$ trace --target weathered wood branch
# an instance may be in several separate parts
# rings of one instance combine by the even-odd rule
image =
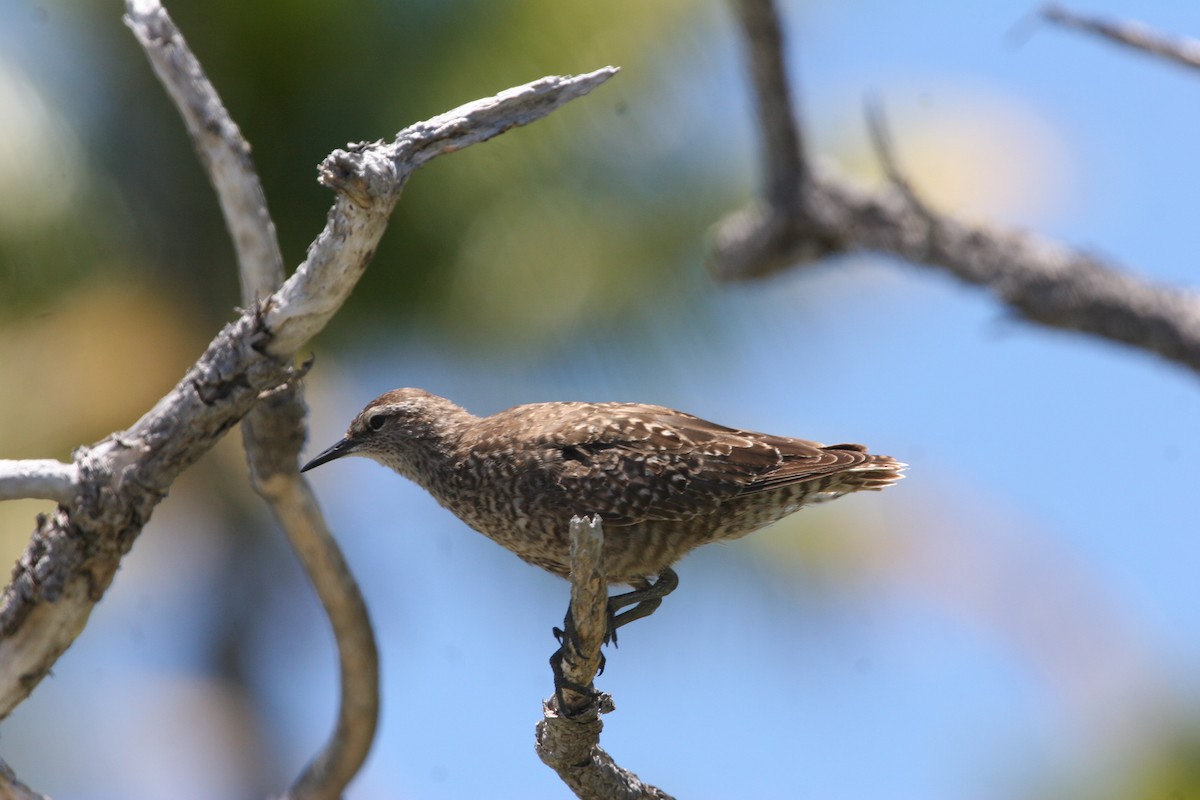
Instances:
[[[30,693],[83,628],[94,605],[105,593],[119,564],[175,478],[205,452],[259,401],[292,384],[301,373],[290,365],[295,352],[325,325],[349,294],[375,250],[404,184],[415,169],[438,155],[476,143],[542,117],[607,80],[617,70],[608,68],[577,77],[548,77],[468,105],[403,130],[393,142],[364,144],[331,154],[321,169],[321,182],[338,193],[325,226],[296,272],[275,292],[249,308],[221,332],[173,389],[131,427],[75,452],[74,463],[79,475],[72,500],[41,519],[0,600],[0,717],[5,716]]]
[[[48,800],[45,795],[36,792],[21,782],[6,762],[0,759],[0,800]]]
[[[241,425],[253,485],[281,525],[316,590],[331,625],[338,648],[340,698],[336,722],[330,739],[306,766],[287,794],[295,800],[336,800],[361,767],[374,739],[380,709],[378,649],[363,596],[306,480],[298,473],[298,459],[307,434],[307,411],[300,383],[291,383],[250,408]],[[250,149],[180,32],[157,0],[128,0],[126,21],[144,48],[157,75],[180,112],[201,161],[213,185],[237,254],[243,302],[248,306],[275,291],[284,281],[282,256],[264,193],[250,155]]]
[[[1027,232],[969,223],[929,209],[901,184],[876,193],[835,177],[802,171],[793,199],[779,199],[772,194],[778,179],[768,179],[764,196],[718,223],[712,257],[714,273],[724,281],[758,277],[835,254],[853,251],[875,251],[939,269],[965,282],[987,288],[1020,317],[1046,326],[1085,333],[1155,353],[1200,374],[1200,294],[1148,281],[1102,257],[1074,249]],[[773,107],[772,126],[781,126],[787,118],[799,130],[791,111],[783,58],[782,38],[771,0],[733,0],[739,19],[755,19],[757,24],[743,26],[758,108]],[[762,133],[766,175],[795,168],[795,156],[788,153],[787,136]],[[777,51],[771,57],[762,56],[761,49]]]
[[[68,464],[49,459],[9,460],[0,458],[0,500],[29,499],[51,500],[61,504],[70,503],[75,496],[78,474],[74,464]]]
[[[541,760],[553,769],[573,792],[584,800],[670,800],[670,795],[641,781],[636,775],[622,768],[598,744],[603,725],[599,715],[613,711],[612,697],[594,690],[593,681],[602,663],[601,650],[608,624],[607,587],[602,555],[603,529],[601,519],[597,516],[588,518],[573,517],[570,524],[571,548],[571,597],[567,628],[564,633],[561,666],[565,686],[556,686],[556,695],[543,703],[543,719],[536,728],[536,749]]]
[[[1042,18],[1055,24],[1093,34],[1111,42],[1154,56],[1160,57],[1177,64],[1192,69],[1200,69],[1200,41],[1189,38],[1167,36],[1140,22],[1123,20],[1107,20],[1073,11],[1051,2],[1041,9]]]

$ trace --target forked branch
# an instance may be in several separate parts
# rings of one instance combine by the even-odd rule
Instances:
[[[967,222],[933,210],[916,201],[892,155],[890,168],[894,182],[888,191],[871,192],[835,177],[800,170],[796,197],[785,201],[775,195],[778,177],[767,178],[762,197],[718,223],[712,257],[715,274],[726,281],[760,276],[850,250],[880,252],[941,270],[965,282],[989,289],[999,300],[1025,319],[1050,327],[1085,333],[1155,353],[1200,374],[1200,297],[1196,293],[1151,282],[1098,255],[1076,250],[1030,233]],[[772,0],[732,0],[739,20],[755,19],[755,24],[742,25],[758,107],[778,109],[771,116],[760,110],[759,119],[792,120],[782,37]],[[785,139],[764,131],[765,175],[795,169],[796,157],[778,143]],[[776,30],[764,32],[764,26],[773,24]]]
[[[362,765],[373,742],[379,714],[379,667],[376,641],[362,594],[306,480],[298,472],[298,460],[307,432],[303,387],[297,382],[282,388],[251,408],[241,425],[253,485],[280,523],[317,592],[332,628],[339,655],[340,702],[333,734],[293,784],[288,796],[297,800],[337,799]],[[157,75],[178,108],[215,191],[236,251],[244,305],[250,306],[275,291],[284,282],[283,263],[271,215],[246,142],[183,37],[157,0],[128,0],[126,21],[144,48]]]
[[[438,155],[466,147],[542,117],[607,80],[617,71],[609,67],[583,76],[543,78],[406,128],[393,141],[359,145],[334,152],[321,167],[320,181],[338,193],[325,226],[296,272],[283,283],[275,236],[244,144],[181,38],[155,0],[129,0],[128,19],[190,126],[219,123],[210,140],[198,142],[236,243],[248,309],[217,336],[180,382],[133,426],[77,451],[72,464],[51,466],[54,462],[8,462],[0,473],[0,497],[45,497],[61,501],[57,511],[42,518],[0,599],[0,717],[5,716],[31,692],[84,627],[91,610],[109,586],[120,563],[176,477],[259,404],[269,407],[252,419],[247,446],[257,487],[272,504],[304,560],[327,562],[312,578],[338,633],[343,675],[359,675],[368,688],[358,694],[343,687],[342,710],[335,736],[293,787],[292,797],[333,797],[355,772],[370,743],[376,713],[374,643],[359,594],[305,484],[294,478],[305,410],[295,383],[303,372],[290,365],[298,349],[321,330],[346,299],[374,253],[405,182],[414,170]]]

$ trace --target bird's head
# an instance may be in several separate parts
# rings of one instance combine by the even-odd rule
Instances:
[[[303,472],[344,456],[355,455],[368,457],[410,478],[416,478],[422,462],[432,455],[432,451],[447,444],[450,436],[461,424],[468,413],[450,401],[420,389],[404,388],[387,392],[368,403],[351,422],[344,437],[300,468]]]

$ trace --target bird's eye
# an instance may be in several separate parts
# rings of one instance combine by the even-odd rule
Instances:
[[[386,421],[386,417],[382,414],[374,414],[369,417],[367,421],[368,426],[371,430],[376,431],[380,430],[384,425]]]

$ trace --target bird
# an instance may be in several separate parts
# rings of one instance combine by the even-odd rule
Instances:
[[[664,406],[619,402],[546,402],[516,406],[487,417],[479,417],[447,399],[418,388],[399,388],[376,397],[353,418],[344,437],[302,466],[302,473],[344,456],[366,456],[418,484],[461,520],[527,562],[567,579],[570,572],[570,521],[573,516],[599,516],[604,529],[602,562],[609,585],[630,585],[632,591],[610,597],[607,641],[615,642],[617,628],[653,613],[679,582],[673,566],[691,550],[708,543],[740,538],[794,513],[805,505],[864,490],[882,490],[900,480],[907,465],[887,455],[873,455],[861,444],[828,444],[731,428]]]

